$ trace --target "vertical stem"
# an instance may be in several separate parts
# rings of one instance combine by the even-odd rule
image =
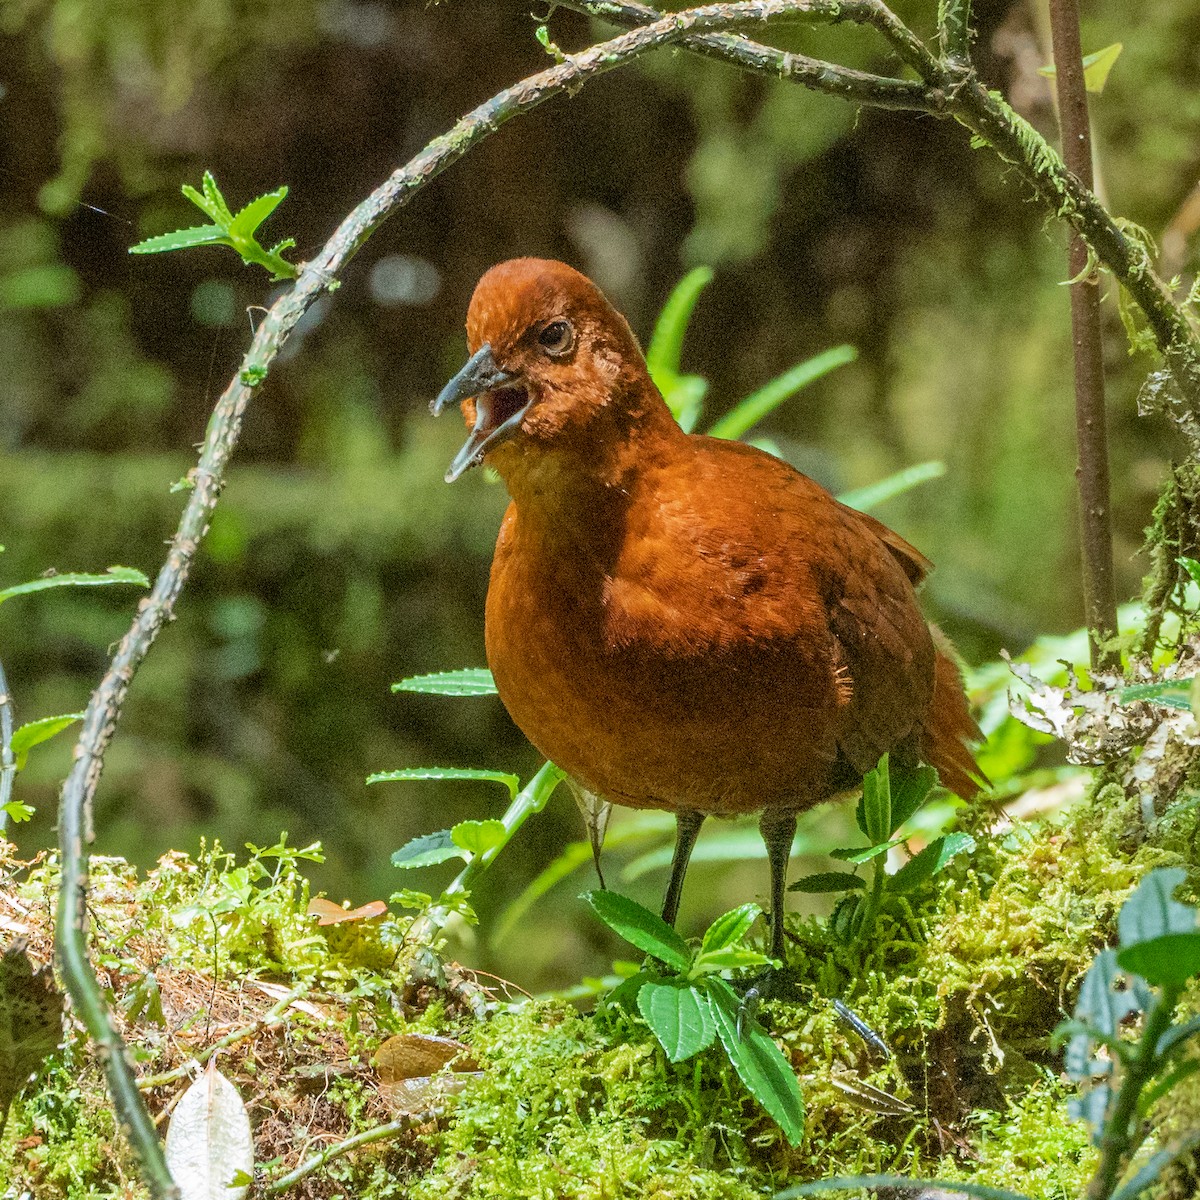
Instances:
[[[1094,273],[1088,272],[1089,252],[1087,244],[1078,234],[1071,235],[1069,261],[1072,325],[1078,455],[1077,478],[1079,491],[1084,599],[1092,669],[1119,670],[1121,658],[1113,643],[1116,635],[1116,610],[1113,567],[1108,460],[1103,371],[1103,355],[1098,288]],[[1050,0],[1051,28],[1064,161],[1069,170],[1090,190],[1093,185],[1091,139],[1079,28],[1078,0]]]
[[[7,813],[5,807],[11,798],[12,785],[16,770],[16,764],[11,745],[13,733],[13,720],[11,698],[8,692],[7,680],[1,663],[0,666],[0,833],[5,830],[7,822]]]

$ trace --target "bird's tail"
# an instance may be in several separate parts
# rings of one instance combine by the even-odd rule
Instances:
[[[969,744],[983,741],[983,734],[970,712],[954,647],[936,626],[930,625],[936,649],[933,697],[921,740],[921,758],[938,770],[942,786],[964,799],[970,799],[990,783],[975,761]]]

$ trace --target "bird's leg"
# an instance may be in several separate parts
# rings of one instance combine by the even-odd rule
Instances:
[[[760,819],[760,831],[767,849],[770,870],[771,890],[771,957],[782,961],[784,957],[784,927],[783,923],[784,901],[787,868],[797,824],[797,818],[794,812],[772,810],[767,808]]]
[[[667,924],[673,926],[677,916],[685,873],[699,832],[706,814],[691,810],[680,810],[676,812],[677,833],[670,878],[663,904],[662,917]]]

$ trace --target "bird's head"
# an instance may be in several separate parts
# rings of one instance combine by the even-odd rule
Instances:
[[[638,393],[642,379],[648,381],[643,356],[627,323],[592,282],[565,263],[524,257],[492,267],[478,283],[467,312],[469,358],[463,368],[450,380],[431,406],[435,415],[451,404],[465,401],[463,412],[471,431],[445,476],[451,482],[485,458],[504,473],[534,446],[562,445],[572,432],[584,430],[598,414],[610,410],[617,398]]]

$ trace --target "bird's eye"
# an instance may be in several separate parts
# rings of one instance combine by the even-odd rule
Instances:
[[[571,349],[574,339],[574,332],[570,323],[565,320],[556,320],[547,324],[538,334],[538,342],[548,353],[554,356],[560,356],[565,354]]]

